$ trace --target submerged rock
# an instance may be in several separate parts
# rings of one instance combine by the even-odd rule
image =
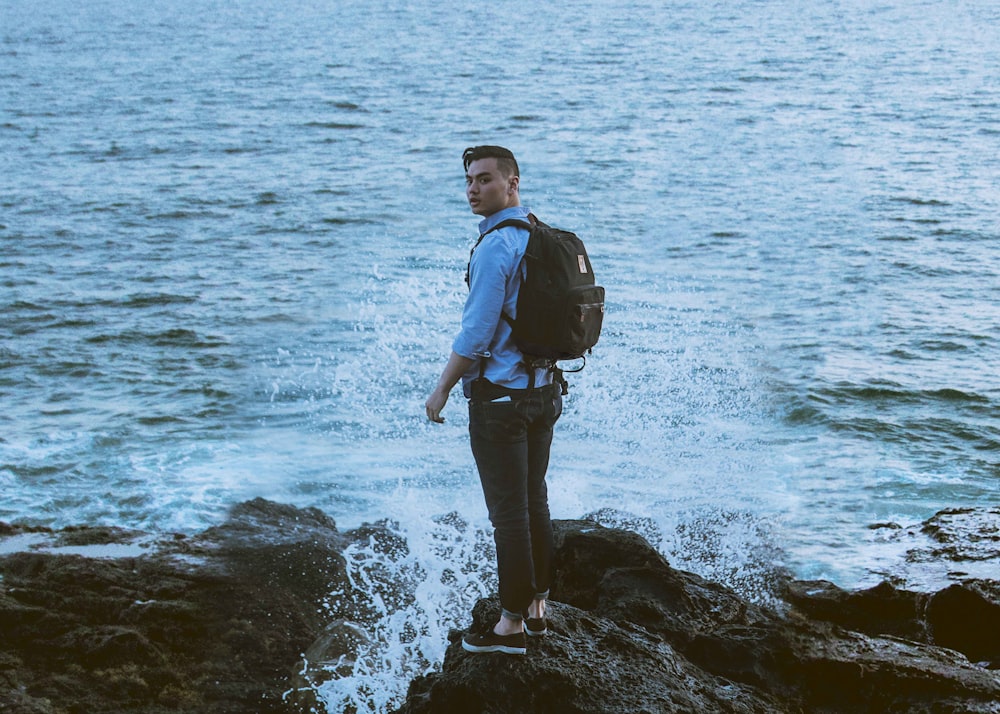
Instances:
[[[943,582],[963,584],[970,581],[996,581],[1000,572],[1000,505],[943,510],[920,524],[904,527],[897,524],[880,524],[881,538],[905,554],[898,561],[887,565],[883,577],[890,582],[923,592],[938,590]]]

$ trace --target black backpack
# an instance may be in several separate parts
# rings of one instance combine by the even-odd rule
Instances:
[[[520,351],[528,358],[551,361],[583,358],[598,341],[603,322],[605,293],[604,287],[595,284],[595,278],[589,257],[582,241],[574,233],[549,226],[531,215],[532,223],[517,219],[504,220],[482,236],[506,226],[515,226],[530,230],[525,256],[526,274],[520,287],[517,302],[517,319],[512,319],[504,312],[503,317],[512,327],[513,338]]]

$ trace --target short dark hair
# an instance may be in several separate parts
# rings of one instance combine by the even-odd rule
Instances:
[[[467,171],[471,163],[478,160],[488,158],[496,158],[498,167],[503,174],[508,175],[519,176],[519,168],[513,153],[508,149],[500,146],[490,145],[468,147],[463,153],[463,162],[465,170]]]

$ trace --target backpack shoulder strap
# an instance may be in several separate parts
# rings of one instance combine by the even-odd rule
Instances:
[[[485,232],[480,234],[476,242],[470,251],[470,256],[465,275],[465,280],[467,287],[470,283],[470,268],[472,255],[478,247],[486,235],[502,228],[512,226],[521,228],[529,231],[536,225],[545,225],[532,214],[529,213],[527,221],[519,219],[507,219],[499,223]],[[508,322],[513,323],[508,316],[504,315]]]
[[[480,240],[486,235],[502,228],[512,226],[522,228],[530,231],[533,227],[534,223],[519,219],[509,219],[502,221],[481,235]],[[530,219],[534,217],[529,214]],[[534,222],[537,223],[537,218]]]
[[[544,225],[533,214],[528,213],[528,220],[516,219],[507,219],[499,223],[484,233],[480,235],[473,250],[477,247],[484,237],[490,233],[505,227],[518,227],[530,231],[537,225]],[[514,321],[506,312],[501,312],[501,316],[513,329]],[[466,279],[467,285],[469,281],[468,269],[467,268]],[[471,262],[471,252],[470,254],[470,264]]]

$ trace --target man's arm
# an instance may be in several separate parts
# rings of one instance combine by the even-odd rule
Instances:
[[[475,360],[464,357],[456,353],[452,352],[436,387],[425,403],[427,418],[436,423],[442,423],[446,420],[440,414],[448,400],[451,390],[466,371],[473,365]]]
[[[452,352],[435,389],[425,403],[428,419],[437,423],[445,422],[440,414],[448,399],[451,390],[457,382],[477,361],[462,354],[481,355],[486,354],[499,324],[506,294],[506,283],[519,264],[519,258],[510,240],[500,240],[502,233],[498,233],[481,243],[470,258],[470,291],[463,310],[462,328],[452,345]],[[505,228],[499,230],[508,231],[515,229]]]

